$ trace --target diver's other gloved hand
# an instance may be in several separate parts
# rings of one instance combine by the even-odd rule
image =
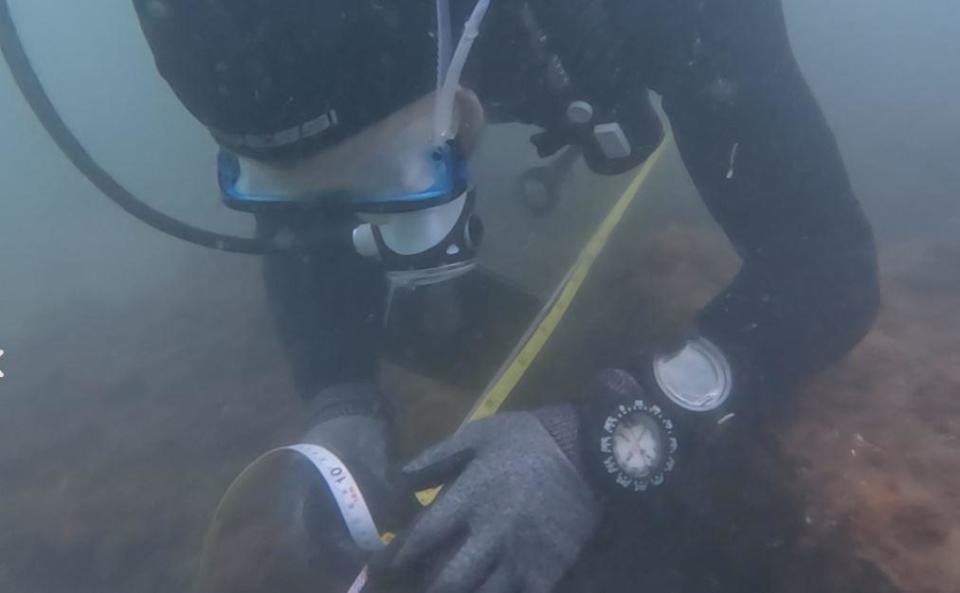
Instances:
[[[381,529],[392,529],[403,522],[418,509],[415,499],[396,489],[389,480],[388,469],[392,464],[395,438],[391,417],[381,393],[373,383],[339,384],[326,388],[309,404],[312,414],[312,425],[301,439],[302,443],[318,445],[330,450],[345,463],[360,484]]]
[[[326,387],[309,400],[306,410],[310,416],[310,426],[303,438],[304,442],[326,447],[339,454],[362,453],[362,461],[383,475],[390,460],[388,453],[393,435],[391,417],[386,401],[377,386],[372,383],[359,382],[338,384]]]
[[[548,158],[568,145],[580,147],[585,161],[594,173],[605,175],[621,174],[640,165],[648,159],[662,142],[665,136],[664,127],[651,103],[649,93],[642,87],[619,91],[617,104],[608,104],[604,101],[577,101],[584,107],[578,111],[568,108],[565,117],[557,117],[550,121],[539,122],[545,130],[529,138],[541,158]]]
[[[548,593],[574,564],[582,548],[599,526],[600,506],[597,498],[577,467],[576,435],[577,417],[572,405],[535,413],[507,413],[470,424],[445,441],[427,450],[401,471],[411,489],[445,485],[434,504],[424,510],[385,552],[374,563],[375,575],[384,580],[402,583],[419,582],[416,590],[425,593]]]

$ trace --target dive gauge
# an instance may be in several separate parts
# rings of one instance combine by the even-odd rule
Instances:
[[[675,467],[679,443],[674,431],[674,424],[666,415],[662,405],[648,397],[644,390],[634,378],[624,371],[610,369],[601,373],[597,390],[583,408],[581,431],[583,449],[587,463],[595,480],[603,491],[611,495],[640,494],[663,484]]]
[[[666,474],[673,470],[675,463],[674,456],[678,448],[678,442],[672,431],[672,422],[664,417],[662,409],[638,398],[631,403],[618,405],[611,415],[606,418],[599,441],[599,451],[603,458],[603,468],[617,486],[640,493],[665,482]]]

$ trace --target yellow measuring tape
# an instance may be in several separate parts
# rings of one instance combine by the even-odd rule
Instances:
[[[577,260],[545,308],[545,314],[534,324],[534,328],[521,341],[521,346],[511,357],[508,363],[481,396],[465,420],[464,424],[494,415],[502,406],[535,360],[562,320],[582,286],[596,260],[607,244],[613,232],[622,220],[626,211],[647,181],[672,140],[670,135],[657,149],[645,163],[618,200],[579,255]],[[416,497],[425,507],[433,502],[441,489],[437,488],[419,492]]]
[[[579,255],[577,261],[568,273],[546,308],[546,314],[542,316],[535,328],[522,342],[522,346],[515,354],[508,365],[494,380],[478,401],[464,423],[470,422],[491,416],[498,411],[535,360],[562,320],[582,286],[596,260],[607,244],[613,232],[621,221],[626,211],[649,178],[665,149],[666,140],[644,164]]]

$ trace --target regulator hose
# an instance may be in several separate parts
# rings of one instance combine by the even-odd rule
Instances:
[[[286,250],[291,247],[270,240],[241,237],[217,233],[189,225],[152,207],[129,191],[100,166],[67,125],[57,110],[42,84],[28,57],[7,0],[0,0],[0,48],[19,89],[35,115],[51,138],[71,163],[96,187],[118,206],[142,222],[163,233],[196,245],[227,252],[260,255]]]

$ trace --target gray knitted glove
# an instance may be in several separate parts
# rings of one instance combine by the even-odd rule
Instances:
[[[428,593],[548,593],[574,564],[584,544],[597,530],[600,506],[588,484],[538,417],[532,413],[507,413],[468,425],[445,441],[431,448],[402,470],[412,489],[446,484],[435,503],[423,511],[376,562],[379,573],[407,584],[413,579],[424,580],[416,589]]]

